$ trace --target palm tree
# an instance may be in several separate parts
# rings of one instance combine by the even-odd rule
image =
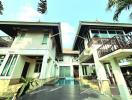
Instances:
[[[40,4],[39,2],[38,5],[37,11],[41,13],[42,14],[44,14],[46,12],[47,8],[47,1],[45,0],[40,0]]]
[[[132,0],[109,0],[108,3],[107,8],[108,10],[113,7],[117,8],[116,9],[115,13],[113,17],[113,20],[118,21],[118,18],[122,11],[125,10],[129,10],[132,5]],[[132,11],[130,14],[130,17],[132,17]]]
[[[37,11],[42,14],[44,14],[47,10],[47,1],[45,0],[40,0],[40,3],[39,1]],[[3,10],[4,10],[2,2],[0,0],[0,14],[2,15],[3,14]]]
[[[3,6],[1,0],[0,3],[0,13],[2,16]]]

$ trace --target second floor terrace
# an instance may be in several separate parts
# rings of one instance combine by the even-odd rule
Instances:
[[[111,38],[106,41],[99,47],[97,51],[98,51],[98,56],[101,57],[102,57],[115,51],[121,49],[132,49],[132,33],[128,33],[130,34],[122,35],[117,35]]]
[[[74,42],[73,49],[74,50],[79,50],[80,52],[80,54],[86,49],[91,47],[92,45],[96,44],[99,46],[97,47],[102,46],[104,46],[100,48],[104,48],[105,46],[103,45],[107,43],[106,42],[112,45],[110,46],[113,46],[113,43],[118,43],[120,41],[123,47],[125,47],[124,44],[129,44],[130,46],[131,38],[132,24],[124,23],[114,23],[98,22],[85,22],[81,21],[79,26],[76,37]],[[106,51],[107,50],[101,49],[102,50]],[[100,52],[99,56],[101,54]],[[114,37],[114,41],[113,39]],[[115,39],[116,37],[116,41]],[[126,42],[128,43],[125,43]]]

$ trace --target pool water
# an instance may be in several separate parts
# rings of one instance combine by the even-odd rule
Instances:
[[[61,78],[63,79],[59,79],[56,83],[56,85],[79,85],[79,81],[75,79],[73,79]]]

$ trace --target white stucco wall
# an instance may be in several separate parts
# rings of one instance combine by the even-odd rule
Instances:
[[[30,63],[26,77],[29,78],[33,78],[35,73],[34,72],[35,65],[36,61],[33,59],[31,59],[27,57],[23,56],[19,56],[18,60],[14,69],[13,73],[11,77],[14,78],[21,78],[21,76],[24,66],[25,62],[29,62]]]
[[[61,66],[65,66],[70,67],[70,76],[73,77],[74,77],[74,73],[73,72],[74,68],[73,67],[74,65],[78,65],[79,68],[79,62],[78,61],[74,61],[74,63],[72,60],[74,56],[73,54],[63,54],[63,61],[60,61],[59,64],[59,68]],[[80,73],[79,72],[79,74],[80,74]]]
[[[21,33],[22,32],[18,33],[18,35],[13,42],[12,46],[11,47],[11,48],[16,49],[26,49],[24,48],[29,49],[40,49],[47,48],[47,45],[46,44],[42,44],[43,38],[45,32],[41,31],[27,31],[26,33],[25,31],[25,36],[23,37],[21,37]]]

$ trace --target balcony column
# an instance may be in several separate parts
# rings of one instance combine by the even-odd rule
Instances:
[[[121,95],[122,100],[130,100],[130,96],[127,85],[126,84],[124,77],[122,73],[119,65],[116,59],[115,60],[114,58],[110,60],[111,66],[112,66],[112,70],[114,74],[118,87],[120,92],[120,97]]]
[[[49,54],[44,54],[46,55],[43,55],[42,68],[41,67],[40,79],[46,79],[46,70],[48,65],[47,61],[49,56],[47,55]]]
[[[79,64],[79,78],[82,78],[83,77],[82,66],[83,65]]]
[[[97,52],[97,45],[93,45],[93,56],[95,64],[95,66],[97,77],[99,83],[99,87],[102,93],[104,94],[111,95],[110,86],[109,87],[109,82],[106,75],[106,71],[105,71],[103,63],[99,61],[98,55]]]
[[[73,77],[74,77],[74,66],[70,66],[70,76]]]

